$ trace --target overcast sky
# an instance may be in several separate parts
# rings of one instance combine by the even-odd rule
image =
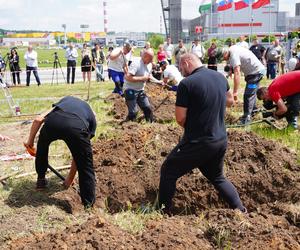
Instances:
[[[103,31],[103,0],[0,0],[0,28],[7,29],[62,30],[61,24],[66,23],[68,31],[80,31],[79,24],[89,24],[89,31]],[[135,31],[160,32],[160,17],[162,14],[160,0],[107,0],[108,4],[107,10],[108,12],[108,29],[116,31]],[[183,0],[183,5],[182,14],[184,19],[191,19],[198,16],[198,9],[200,0]],[[280,4],[280,10],[289,11],[292,17],[295,11],[295,3],[300,1],[300,0],[279,0]]]

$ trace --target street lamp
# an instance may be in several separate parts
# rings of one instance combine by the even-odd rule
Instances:
[[[62,28],[64,29],[64,46],[66,46],[67,39],[66,30],[66,24],[62,24]]]
[[[85,24],[81,24],[80,27],[82,30],[82,37],[84,43],[85,33],[86,31],[89,27],[89,25]]]

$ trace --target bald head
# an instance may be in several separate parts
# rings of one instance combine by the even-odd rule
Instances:
[[[187,53],[180,57],[180,61],[179,66],[181,72],[184,77],[188,76],[196,69],[202,66],[202,64],[198,57],[195,54],[191,53]]]
[[[152,49],[150,47],[149,49],[146,49],[143,51],[142,58],[143,61],[145,65],[146,63],[146,65],[152,62],[153,61],[154,53]]]
[[[28,51],[31,52],[33,49],[32,45],[29,45],[28,47]]]

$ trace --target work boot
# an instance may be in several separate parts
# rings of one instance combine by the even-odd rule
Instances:
[[[288,119],[288,127],[290,127],[294,129],[298,129],[297,118],[298,117],[293,117],[290,119]]]
[[[245,125],[251,122],[251,116],[249,115],[245,116],[242,116],[239,121],[239,122],[241,125]]]
[[[43,190],[47,188],[48,184],[48,182],[46,178],[41,178],[39,179],[38,177],[36,184],[36,190]]]

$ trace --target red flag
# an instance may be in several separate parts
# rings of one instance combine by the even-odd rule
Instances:
[[[257,9],[266,5],[270,4],[270,0],[259,0],[255,1],[252,5],[252,8],[255,9]]]
[[[238,10],[249,7],[249,0],[236,0],[234,1],[235,9],[236,10]]]

